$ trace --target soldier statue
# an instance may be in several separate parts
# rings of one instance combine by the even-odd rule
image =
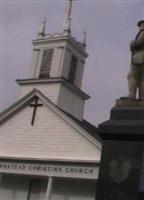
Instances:
[[[144,20],[142,20],[138,22],[138,26],[140,30],[139,31],[134,41],[132,41],[130,45],[130,49],[132,53],[131,66],[131,68],[129,72],[127,77],[128,79],[128,83],[129,93],[128,98],[135,99],[138,97],[138,99],[144,100]]]

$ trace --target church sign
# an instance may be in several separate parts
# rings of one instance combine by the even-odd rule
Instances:
[[[44,164],[39,164],[33,163],[31,164],[27,162],[23,163],[10,162],[6,162],[0,161],[0,173],[22,174],[29,175],[45,176],[62,177],[78,178],[91,179],[97,179],[98,177],[98,166],[90,166],[78,165],[80,166],[62,165]]]

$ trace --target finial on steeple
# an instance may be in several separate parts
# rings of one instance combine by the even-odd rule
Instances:
[[[82,34],[81,41],[81,45],[82,43],[83,47],[86,47],[86,40],[87,34],[85,30]]]
[[[44,18],[42,24],[38,33],[38,38],[41,38],[45,36],[46,34],[45,35],[46,23],[46,18]]]
[[[64,19],[63,24],[60,29],[60,32],[65,33],[69,35],[70,35],[71,31],[71,18],[72,6],[73,0],[68,0],[69,2],[66,10]]]

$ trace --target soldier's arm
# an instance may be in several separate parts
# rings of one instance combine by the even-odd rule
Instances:
[[[133,39],[130,44],[130,48],[131,52],[134,52],[135,46],[135,41]]]
[[[133,49],[136,50],[144,48],[144,30],[143,32],[142,30],[136,39],[133,45]]]

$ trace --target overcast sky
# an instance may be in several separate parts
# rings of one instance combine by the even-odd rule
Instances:
[[[92,123],[96,125],[104,121],[109,118],[110,110],[114,105],[117,98],[127,95],[127,82],[126,78],[130,64],[130,59],[129,42],[136,37],[135,36],[138,31],[137,22],[143,18],[144,5],[143,1],[131,0],[132,1],[122,0],[109,1],[85,0],[77,0],[74,4],[72,14],[72,35],[79,39],[83,31],[87,30],[87,51],[89,55],[86,63],[82,89],[92,97],[86,104],[84,117]],[[47,32],[51,33],[58,32],[60,26],[62,22],[67,1],[61,0],[32,0],[20,0],[16,1],[10,0],[1,0],[1,39],[0,43],[1,49],[0,81],[1,95],[1,102],[0,107],[1,111],[17,100],[18,92],[18,87],[15,82],[15,79],[25,78],[29,78],[29,72],[32,54],[32,49],[31,40],[36,38],[36,34],[41,24],[42,18],[47,17]]]

